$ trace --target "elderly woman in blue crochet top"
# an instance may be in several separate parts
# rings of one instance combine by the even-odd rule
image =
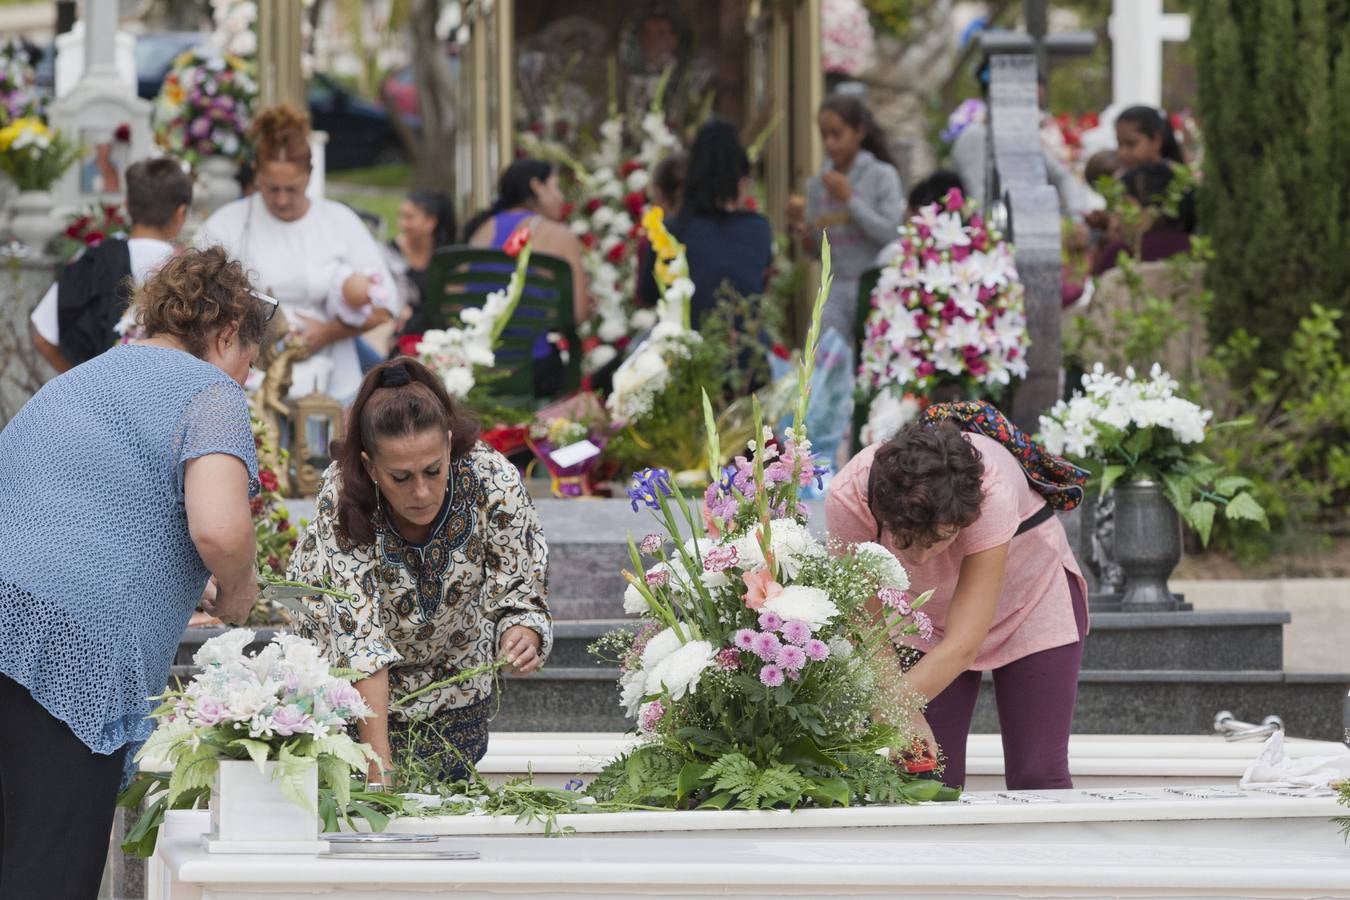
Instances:
[[[135,301],[145,340],[112,349],[48,383],[0,433],[0,670],[0,898],[93,898],[98,892],[118,789],[136,748],[152,731],[149,697],[163,692],[181,633],[198,602],[226,622],[243,622],[256,599],[255,540],[248,500],[257,490],[257,464],[243,384],[276,306],[251,291],[244,270],[217,247],[173,257],[141,289]]]

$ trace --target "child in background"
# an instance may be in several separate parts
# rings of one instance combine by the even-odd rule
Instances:
[[[66,266],[31,315],[34,349],[60,374],[110,349],[118,341],[116,327],[130,303],[132,286],[138,286],[175,252],[174,243],[182,228],[192,201],[192,179],[175,159],[143,159],[126,169],[126,207],[132,223],[128,240],[106,239],[87,250]]]
[[[818,115],[818,124],[828,160],[822,172],[809,181],[805,201],[798,197],[790,199],[786,214],[791,232],[808,254],[819,255],[822,231],[829,233],[834,280],[823,314],[822,331],[831,327],[854,343],[859,278],[872,267],[879,251],[896,237],[903,214],[901,181],[886,147],[886,138],[862,100],[853,95],[833,94],[824,101]]]
[[[651,204],[662,209],[666,220],[673,220],[678,213],[683,195],[688,163],[688,155],[681,150],[665,157],[653,169],[648,191]]]

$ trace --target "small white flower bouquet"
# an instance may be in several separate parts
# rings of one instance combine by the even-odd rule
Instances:
[[[245,655],[245,648],[256,639],[253,630],[236,629],[205,642],[193,659],[201,670],[183,691],[167,691],[160,706],[150,715],[160,723],[136,758],[162,761],[171,767],[167,801],[170,807],[185,793],[209,788],[222,760],[252,760],[262,770],[266,762],[277,762],[279,788],[286,797],[304,808],[314,807],[315,797],[306,797],[299,785],[298,772],[316,761],[320,783],[332,789],[340,806],[348,803],[351,773],[363,773],[376,758],[368,746],[356,742],[347,732],[347,722],[371,716],[371,711],[351,682],[357,675],[331,669],[318,647],[307,639],[280,633],[256,655]]]
[[[1040,440],[1051,453],[1063,455],[1091,470],[1102,494],[1121,481],[1152,481],[1162,484],[1171,503],[1207,545],[1220,506],[1228,520],[1257,522],[1268,527],[1266,513],[1249,491],[1251,480],[1228,472],[1201,452],[1214,413],[1178,395],[1178,383],[1155,362],[1147,379],[1137,377],[1133,368],[1127,368],[1124,377],[1107,372],[1099,362],[1082,380],[1082,387],[1067,401],[1061,400],[1040,418]],[[1245,423],[1226,423],[1212,427],[1226,427]]]

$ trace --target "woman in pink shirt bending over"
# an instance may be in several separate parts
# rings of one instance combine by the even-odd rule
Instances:
[[[1067,750],[1087,622],[1085,585],[1063,530],[1042,495],[1033,490],[1019,460],[1000,443],[981,434],[964,433],[951,423],[934,424],[910,423],[888,442],[863,449],[831,482],[826,507],[830,537],[848,544],[877,540],[897,555],[908,571],[913,591],[935,590],[925,609],[933,623],[932,634],[902,638],[916,653],[902,653],[902,658],[918,657],[904,676],[908,686],[928,701],[923,717],[946,761],[942,779],[951,787],[965,784],[966,743],[983,672],[992,671],[1009,789],[1071,788]]]

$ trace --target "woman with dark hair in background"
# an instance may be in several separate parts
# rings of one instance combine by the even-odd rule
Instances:
[[[885,136],[862,100],[853,95],[833,94],[824,101],[818,115],[818,124],[828,160],[821,173],[810,180],[805,200],[793,197],[786,212],[790,230],[807,253],[819,256],[822,233],[828,233],[834,279],[823,315],[822,332],[833,326],[850,344],[854,341],[858,286],[861,275],[873,266],[879,251],[895,238],[905,210],[901,182],[887,149]]]
[[[400,206],[398,214],[398,235],[388,243],[391,270],[401,283],[400,292],[405,300],[403,321],[399,331],[411,334],[419,334],[426,330],[423,306],[427,287],[426,273],[436,248],[453,245],[456,234],[456,223],[452,199],[444,191],[414,190],[406,195]]]
[[[502,657],[516,674],[532,673],[542,665],[553,641],[547,598],[547,551],[540,522],[515,466],[478,439],[479,426],[463,405],[449,398],[440,379],[414,360],[401,359],[381,364],[367,374],[349,412],[347,436],[324,477],[315,515],[303,534],[290,562],[290,576],[311,584],[331,584],[347,594],[346,598],[308,597],[299,632],[325,649],[332,664],[361,673],[355,685],[375,714],[357,726],[361,738],[381,760],[370,780],[388,783],[396,759],[418,759],[428,776],[446,782],[460,778],[486,752],[495,674],[486,672],[464,683],[431,691],[400,708],[395,702],[416,691]]]
[[[533,252],[551,255],[567,260],[572,270],[575,321],[578,326],[590,317],[592,311],[582,261],[582,246],[579,240],[563,222],[564,199],[553,164],[540,160],[524,159],[513,163],[500,175],[497,199],[490,209],[472,218],[465,226],[465,242],[474,247],[503,248],[511,234],[524,224],[530,229]]]
[[[691,304],[691,324],[697,330],[701,317],[716,307],[718,291],[726,284],[742,297],[763,295],[774,249],[771,227],[763,215],[743,208],[743,200],[749,185],[750,163],[735,125],[723,117],[713,116],[699,130],[688,155],[685,180],[677,214],[669,224],[670,233],[684,245],[695,290]],[[650,255],[641,275],[640,292],[643,302],[653,305],[658,296]]]

